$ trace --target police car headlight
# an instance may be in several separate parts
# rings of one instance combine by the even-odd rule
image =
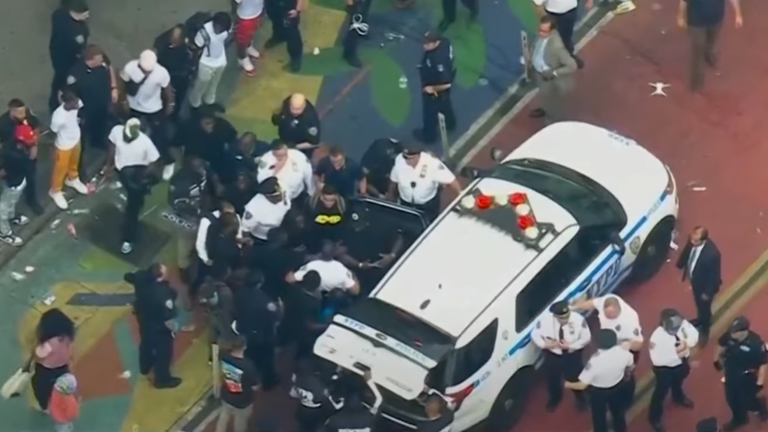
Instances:
[[[518,216],[526,216],[530,214],[531,212],[531,207],[527,204],[520,204],[515,207],[515,211]]]
[[[473,209],[475,206],[475,197],[468,195],[461,199],[460,203],[461,207],[467,210]]]
[[[531,239],[535,239],[539,237],[540,231],[537,227],[533,226],[529,227],[524,230],[524,234],[527,238]]]

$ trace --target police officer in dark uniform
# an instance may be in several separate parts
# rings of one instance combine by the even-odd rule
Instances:
[[[426,400],[425,409],[427,420],[421,422],[417,425],[416,432],[451,432],[451,427],[454,421],[454,414],[452,410],[448,408],[447,404],[444,398],[438,394],[430,394]]]
[[[439,31],[445,31],[455,22],[456,18],[457,0],[442,0],[443,19],[439,25]],[[461,3],[470,11],[470,19],[475,21],[479,12],[479,0],[461,0]]]
[[[359,40],[367,35],[369,30],[368,21],[368,14],[371,6],[372,0],[346,0],[346,9],[349,19],[348,28],[343,39],[343,58],[347,63],[356,68],[362,67],[362,63],[358,56],[358,46]]]
[[[379,414],[379,408],[383,399],[376,385],[372,380],[371,371],[369,370],[364,373],[363,378],[375,399],[374,403],[368,408],[364,405],[360,394],[367,389],[361,389],[363,391],[354,391],[357,389],[350,389],[345,399],[344,407],[328,419],[322,432],[372,432]]]
[[[177,311],[175,303],[177,294],[168,283],[166,266],[159,264],[155,264],[147,269],[125,274],[123,279],[135,287],[135,297],[133,308],[138,323],[140,336],[139,351],[139,364],[141,375],[147,375],[154,371],[154,387],[159,388],[174,388],[179,386],[183,380],[171,375],[170,368],[173,356],[173,344],[177,325],[176,321]]]
[[[390,180],[390,174],[394,165],[395,159],[403,150],[403,145],[397,140],[393,138],[382,138],[374,141],[362,156],[361,163],[367,182],[367,193],[372,196],[378,198],[385,198],[385,195],[389,188]]]
[[[291,393],[297,397],[300,403],[297,409],[296,417],[298,422],[300,432],[316,432],[326,421],[332,415],[344,407],[344,399],[335,393],[339,391],[335,388],[330,388],[325,382],[338,382],[338,375],[334,372],[328,371],[324,365],[316,367],[310,360],[302,360],[297,365],[294,383]]]
[[[235,271],[229,280],[229,284],[234,289],[235,309],[235,320],[234,327],[237,333],[244,336],[247,340],[246,356],[254,363],[261,374],[263,388],[267,390],[274,388],[279,384],[279,379],[275,369],[276,329],[280,321],[281,307],[279,303],[266,294],[262,288],[264,281],[264,276],[262,272],[242,268]]]
[[[279,139],[290,147],[303,151],[310,156],[312,151],[320,144],[321,134],[320,120],[317,112],[312,103],[308,101],[304,95],[296,93],[286,98],[277,112],[272,115],[272,123],[278,127],[278,133]]]
[[[84,102],[79,114],[83,121],[82,127],[83,135],[88,146],[95,148],[105,149],[107,145],[107,139],[112,123],[111,108],[112,104],[117,98],[117,85],[115,81],[114,72],[107,58],[99,46],[89,44],[84,51],[83,58],[72,67],[65,79],[66,88],[78,96]]]
[[[738,317],[731,324],[727,332],[718,339],[718,349],[715,354],[714,365],[718,371],[724,371],[726,400],[732,412],[732,418],[724,427],[724,431],[732,431],[748,424],[748,411],[757,412],[763,422],[768,420],[768,412],[765,398],[759,394],[763,388],[766,369],[768,362],[768,355],[765,342],[762,338],[750,329],[750,321],[744,317]]]
[[[51,19],[52,29],[49,44],[49,53],[54,72],[48,104],[51,113],[60,105],[59,93],[65,85],[67,77],[86,47],[90,34],[86,21],[89,16],[89,9],[87,3],[83,0],[72,0],[63,3],[53,14]]]
[[[438,114],[442,113],[445,118],[446,129],[450,132],[456,128],[456,120],[451,101],[451,86],[456,72],[454,64],[453,50],[450,42],[447,38],[441,37],[439,33],[433,31],[426,34],[424,44],[424,53],[419,68],[422,90],[422,117],[423,124],[422,128],[414,130],[413,135],[417,140],[427,143],[435,142],[438,138],[438,131],[439,125]]]
[[[297,73],[301,68],[303,49],[303,43],[299,25],[300,23],[300,15],[306,6],[306,0],[265,0],[265,7],[266,13],[272,25],[273,32],[272,36],[265,44],[265,49],[270,49],[282,43],[286,43],[287,49],[290,59],[290,70]]]

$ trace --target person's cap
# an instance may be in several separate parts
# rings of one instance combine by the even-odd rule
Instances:
[[[729,333],[735,333],[749,330],[750,326],[749,320],[745,317],[742,316],[735,318],[729,327]]]
[[[145,50],[140,54],[139,61],[139,65],[142,70],[146,72],[150,72],[156,67],[157,63],[157,56],[155,52],[151,50]]]
[[[550,307],[549,310],[555,317],[562,318],[568,317],[570,313],[570,308],[568,302],[564,300],[553,303]]]
[[[429,30],[424,36],[424,41],[427,43],[432,43],[436,42],[440,40],[442,36],[441,32],[438,30]]]
[[[697,422],[696,427],[696,432],[719,432],[719,427],[717,419],[714,417],[710,417],[701,420]]]
[[[20,142],[27,145],[31,146],[36,145],[37,141],[37,134],[31,126],[27,124],[22,124],[15,127],[15,139]]]
[[[618,341],[617,335],[615,331],[611,329],[600,329],[597,333],[595,338],[596,344],[598,349],[606,350],[612,348],[617,345]]]
[[[677,334],[682,325],[684,319],[680,313],[676,309],[670,308],[666,308],[661,313],[661,324],[665,331],[671,334]]]
[[[403,154],[406,156],[412,156],[420,154],[422,150],[421,146],[419,144],[412,142],[410,142],[403,145]]]
[[[83,14],[84,13],[89,12],[89,6],[85,0],[71,0],[66,2],[66,6],[69,11],[79,14]]]
[[[269,196],[273,196],[279,194],[281,191],[279,183],[276,177],[269,177],[261,182],[259,185],[259,191],[263,194]]]

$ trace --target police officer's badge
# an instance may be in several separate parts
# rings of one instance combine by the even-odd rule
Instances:
[[[171,300],[167,300],[165,303],[165,307],[169,309],[173,309],[174,305],[173,301]]]
[[[318,128],[314,127],[310,127],[308,130],[308,133],[313,136],[316,136],[318,132]]]
[[[359,220],[359,215],[357,213],[353,213],[351,216],[352,220],[355,221]]]
[[[438,64],[440,65],[437,65],[437,68],[438,72],[443,72],[444,70],[444,66],[442,64]]]
[[[248,211],[245,211],[244,214],[244,219],[246,220],[250,220],[252,218],[252,214]]]
[[[637,255],[640,250],[641,245],[641,241],[639,236],[637,236],[631,240],[629,247],[631,253],[635,255]]]
[[[77,81],[75,77],[71,75],[69,75],[66,80],[66,81],[68,85],[72,85],[76,83]]]
[[[277,305],[273,302],[269,302],[271,303],[268,303],[267,308],[270,312],[276,312],[278,309]]]
[[[633,332],[633,333],[635,336],[639,336],[640,334],[640,330],[636,328],[635,328]]]
[[[79,44],[83,44],[85,41],[85,37],[84,39],[83,35],[78,35],[75,37],[75,41]]]
[[[616,325],[615,328],[616,332],[620,332],[621,330],[621,325]]]

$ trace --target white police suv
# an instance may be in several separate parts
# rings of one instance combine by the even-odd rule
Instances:
[[[369,368],[384,396],[383,417],[410,429],[425,417],[423,401],[428,392],[439,391],[455,406],[454,431],[463,431],[485,420],[490,431],[507,431],[521,416],[540,352],[531,342],[531,331],[541,313],[555,301],[599,296],[612,291],[625,279],[643,280],[654,274],[665,261],[678,213],[677,187],[669,168],[633,140],[597,126],[575,122],[562,122],[543,129],[502,160],[494,150],[498,165],[477,177],[403,255],[368,297],[338,316],[314,345],[315,354],[359,375]]]

